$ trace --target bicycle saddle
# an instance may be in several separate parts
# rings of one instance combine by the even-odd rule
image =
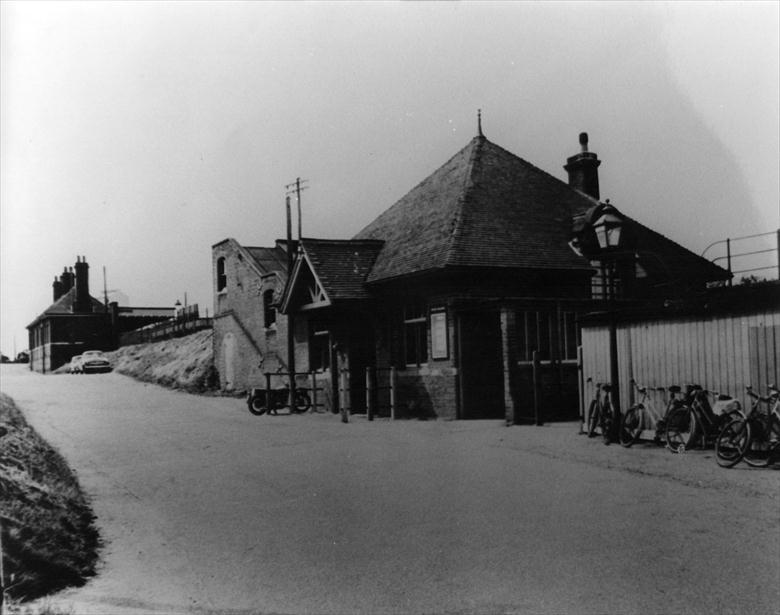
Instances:
[[[682,390],[680,386],[676,385],[673,385],[667,388],[670,393],[678,393]]]

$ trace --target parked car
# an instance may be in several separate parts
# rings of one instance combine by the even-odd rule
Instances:
[[[104,356],[101,351],[95,350],[85,351],[81,356],[81,373],[92,373],[109,372],[112,368],[110,363]]]
[[[83,355],[76,355],[71,358],[70,363],[69,369],[69,373],[73,374],[77,374],[82,373],[82,367]]]

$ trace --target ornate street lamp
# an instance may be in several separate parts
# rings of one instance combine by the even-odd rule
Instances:
[[[612,400],[614,415],[612,437],[616,436],[620,414],[619,377],[615,299],[616,299],[616,262],[621,245],[624,217],[607,201],[592,208],[586,213],[571,245],[575,251],[592,261],[597,261],[601,264],[602,275],[605,281],[605,293],[607,301],[609,321],[609,338],[610,382],[613,391]],[[592,241],[594,234],[596,241]]]
[[[598,217],[590,223],[596,235],[600,249],[613,251],[620,247],[621,233],[623,224],[623,220],[614,207],[608,202],[597,207],[593,214]]]

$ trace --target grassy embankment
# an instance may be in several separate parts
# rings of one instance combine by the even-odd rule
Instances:
[[[92,510],[74,475],[61,455],[37,434],[29,425],[10,397],[0,393],[0,425],[8,431],[0,440],[0,513],[6,598],[14,602],[32,600],[71,586],[82,586],[90,576],[94,575],[100,542]]]
[[[117,372],[137,379],[191,392],[204,393],[218,388],[219,380],[214,367],[212,346],[213,332],[209,329],[183,337],[147,344],[125,346],[106,354]]]

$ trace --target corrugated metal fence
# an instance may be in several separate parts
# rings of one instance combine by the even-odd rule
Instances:
[[[629,381],[634,378],[639,384],[653,387],[695,383],[709,389],[729,394],[746,403],[745,386],[752,385],[756,391],[765,394],[768,384],[780,384],[780,308],[751,314],[706,318],[686,318],[618,324],[617,337],[621,403],[623,408],[634,401],[634,392]],[[609,381],[609,333],[606,325],[585,325],[582,330],[582,356],[583,380],[590,377],[596,382]]]

